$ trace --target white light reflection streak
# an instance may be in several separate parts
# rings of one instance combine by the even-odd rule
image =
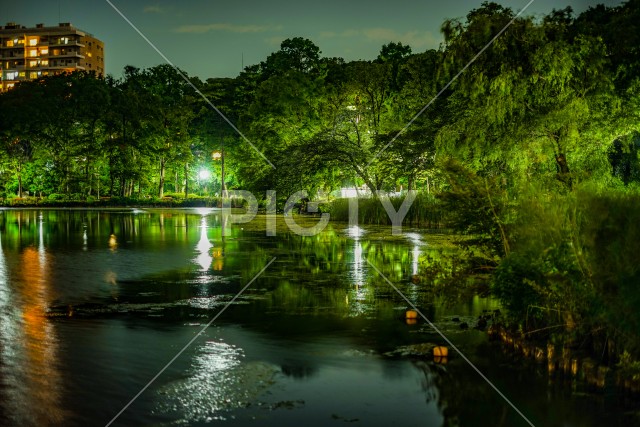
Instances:
[[[2,247],[2,237],[0,234],[0,316],[3,320],[0,324],[0,343],[9,343],[14,342],[15,332],[15,323],[10,321],[15,315],[11,314],[17,310],[12,302],[13,297],[9,285],[8,276],[9,276],[4,254]],[[12,348],[10,346],[0,345],[0,355],[2,355],[5,360],[6,352]]]
[[[419,257],[421,252],[418,245],[415,245],[412,251],[412,275],[414,276],[418,274]]]
[[[38,250],[41,268],[45,269],[44,268],[46,262],[45,255],[44,239],[43,226],[43,214],[44,213],[40,212],[39,217],[39,241]]]
[[[200,239],[196,247],[196,251],[200,253],[196,256],[196,261],[201,267],[202,271],[207,271],[212,263],[213,259],[209,252],[213,246],[209,240],[207,234],[208,226],[207,228],[206,218],[203,214],[201,221],[200,229],[201,229],[200,235]]]
[[[352,265],[351,277],[353,282],[355,285],[355,292],[348,292],[353,295],[353,303],[351,306],[351,312],[355,315],[361,314],[366,308],[363,302],[366,299],[367,289],[364,285],[364,279],[365,275],[364,268],[364,261],[362,244],[360,237],[364,234],[364,230],[355,224],[354,226],[349,226],[347,234],[354,239],[354,259]],[[349,296],[346,297],[347,304],[349,304]]]
[[[15,376],[15,371],[12,366],[18,358],[18,352],[20,344],[17,338],[19,333],[16,320],[20,315],[17,308],[15,307],[14,296],[9,286],[9,273],[5,259],[4,252],[2,248],[2,237],[0,234],[0,317],[2,320],[0,323],[0,358],[3,362],[0,366],[0,378],[3,378],[3,382],[9,383],[9,380]],[[9,413],[16,413],[15,401],[4,397],[0,402],[0,407],[4,408],[2,412]]]
[[[356,290],[357,288],[363,285],[363,270],[362,245],[359,239],[355,239],[354,256],[353,273],[356,286]]]
[[[421,236],[416,233],[406,233],[406,237],[410,240],[413,245],[413,249],[411,251],[411,264],[412,268],[411,275],[411,282],[414,283],[414,276],[418,275],[419,269],[419,258],[421,253],[420,246],[424,245],[425,243],[421,241]],[[407,294],[413,301],[417,301],[418,296],[418,287],[412,286],[407,289]]]

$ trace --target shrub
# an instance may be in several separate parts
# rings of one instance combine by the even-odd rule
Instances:
[[[59,201],[66,200],[67,198],[65,194],[52,193],[46,198],[50,201]]]
[[[515,253],[501,261],[492,278],[491,293],[499,299],[501,303],[508,311],[509,317],[513,320],[527,320],[531,315],[539,320],[544,314],[540,310],[546,303],[543,292],[549,286],[540,265],[533,264],[531,259]]]

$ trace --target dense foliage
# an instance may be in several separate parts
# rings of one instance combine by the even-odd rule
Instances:
[[[393,42],[384,45],[375,61],[352,61],[323,57],[314,42],[301,38],[286,39],[279,50],[234,78],[212,78],[202,81],[164,65],[143,70],[127,66],[121,78],[98,79],[80,72],[21,84],[0,96],[0,190],[4,197],[31,195],[53,198],[75,195],[75,199],[113,197],[162,198],[166,192],[212,194],[220,191],[220,166],[211,155],[224,148],[227,187],[262,192],[276,189],[279,199],[301,189],[316,198],[348,184],[376,190],[416,189],[425,194],[422,206],[439,208],[433,215],[411,213],[417,222],[439,222],[444,211],[448,226],[471,237],[464,242],[472,248],[472,267],[494,272],[492,290],[508,308],[514,324],[527,331],[561,330],[596,348],[605,346],[640,353],[640,314],[634,309],[640,302],[639,232],[640,124],[640,0],[630,0],[618,7],[593,7],[576,17],[569,7],[539,18],[517,17],[512,9],[486,2],[463,18],[442,23],[444,41],[439,49],[416,53],[408,46]],[[510,21],[514,22],[458,77],[458,73]],[[226,117],[219,115],[199,94],[204,94]],[[211,179],[199,173],[204,169],[214,172]],[[338,211],[347,211],[344,203],[333,206]],[[371,207],[378,222],[382,211]]]

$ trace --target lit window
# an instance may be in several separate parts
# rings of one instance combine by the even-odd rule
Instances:
[[[14,45],[14,41],[12,40],[8,40],[7,43],[7,47],[13,47]]]
[[[32,38],[30,39],[29,40],[29,46],[35,46],[39,43],[38,42],[37,38]]]
[[[7,89],[10,89],[14,87],[14,84],[13,83],[9,83],[8,85],[7,83]]]
[[[46,60],[42,60],[41,63],[42,66],[47,66],[49,65],[49,61],[45,59]]]
[[[23,78],[26,76],[25,72],[23,71],[21,72],[19,72],[18,77]]]
[[[24,39],[14,39],[14,43],[19,44],[24,44]]]
[[[37,49],[33,49],[29,51],[29,56],[33,57],[38,56],[38,52]]]
[[[68,37],[64,37],[60,39],[62,45],[63,44],[67,44],[69,43],[69,39]]]
[[[41,54],[43,55],[47,55],[49,51],[48,52],[48,48],[43,48],[45,49],[41,49]]]
[[[6,75],[6,79],[9,80],[15,80],[18,76],[18,72],[8,72]]]
[[[34,60],[30,60],[32,61],[29,61],[29,65],[30,67],[34,67],[38,65],[38,61]]]
[[[34,79],[38,77],[38,73],[36,72],[30,72],[29,77],[30,79]]]

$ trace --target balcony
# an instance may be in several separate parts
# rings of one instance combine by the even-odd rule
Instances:
[[[2,68],[6,71],[10,71],[8,70],[15,71],[20,71],[25,70],[25,65],[13,65],[11,66]]]
[[[67,43],[59,43],[55,41],[53,41],[48,43],[49,48],[50,47],[63,47],[70,46],[85,47],[85,45],[77,41],[71,41]]]
[[[4,54],[2,53],[0,53],[0,59],[21,58],[24,58],[24,52],[18,53],[13,53],[9,54],[5,52]]]
[[[42,71],[47,70],[59,70],[70,69],[85,70],[85,67],[79,65],[79,64],[75,63],[74,64],[60,65],[54,65],[42,66],[38,69]]]
[[[44,64],[40,63],[40,64],[33,65],[29,65],[25,68],[27,68],[30,70],[34,70],[38,69],[49,68],[49,64]]]
[[[60,53],[56,55],[52,53],[51,53],[46,57],[51,58],[62,58],[66,57],[73,58],[78,58],[83,59],[86,57],[77,52],[68,52],[66,53]]]

